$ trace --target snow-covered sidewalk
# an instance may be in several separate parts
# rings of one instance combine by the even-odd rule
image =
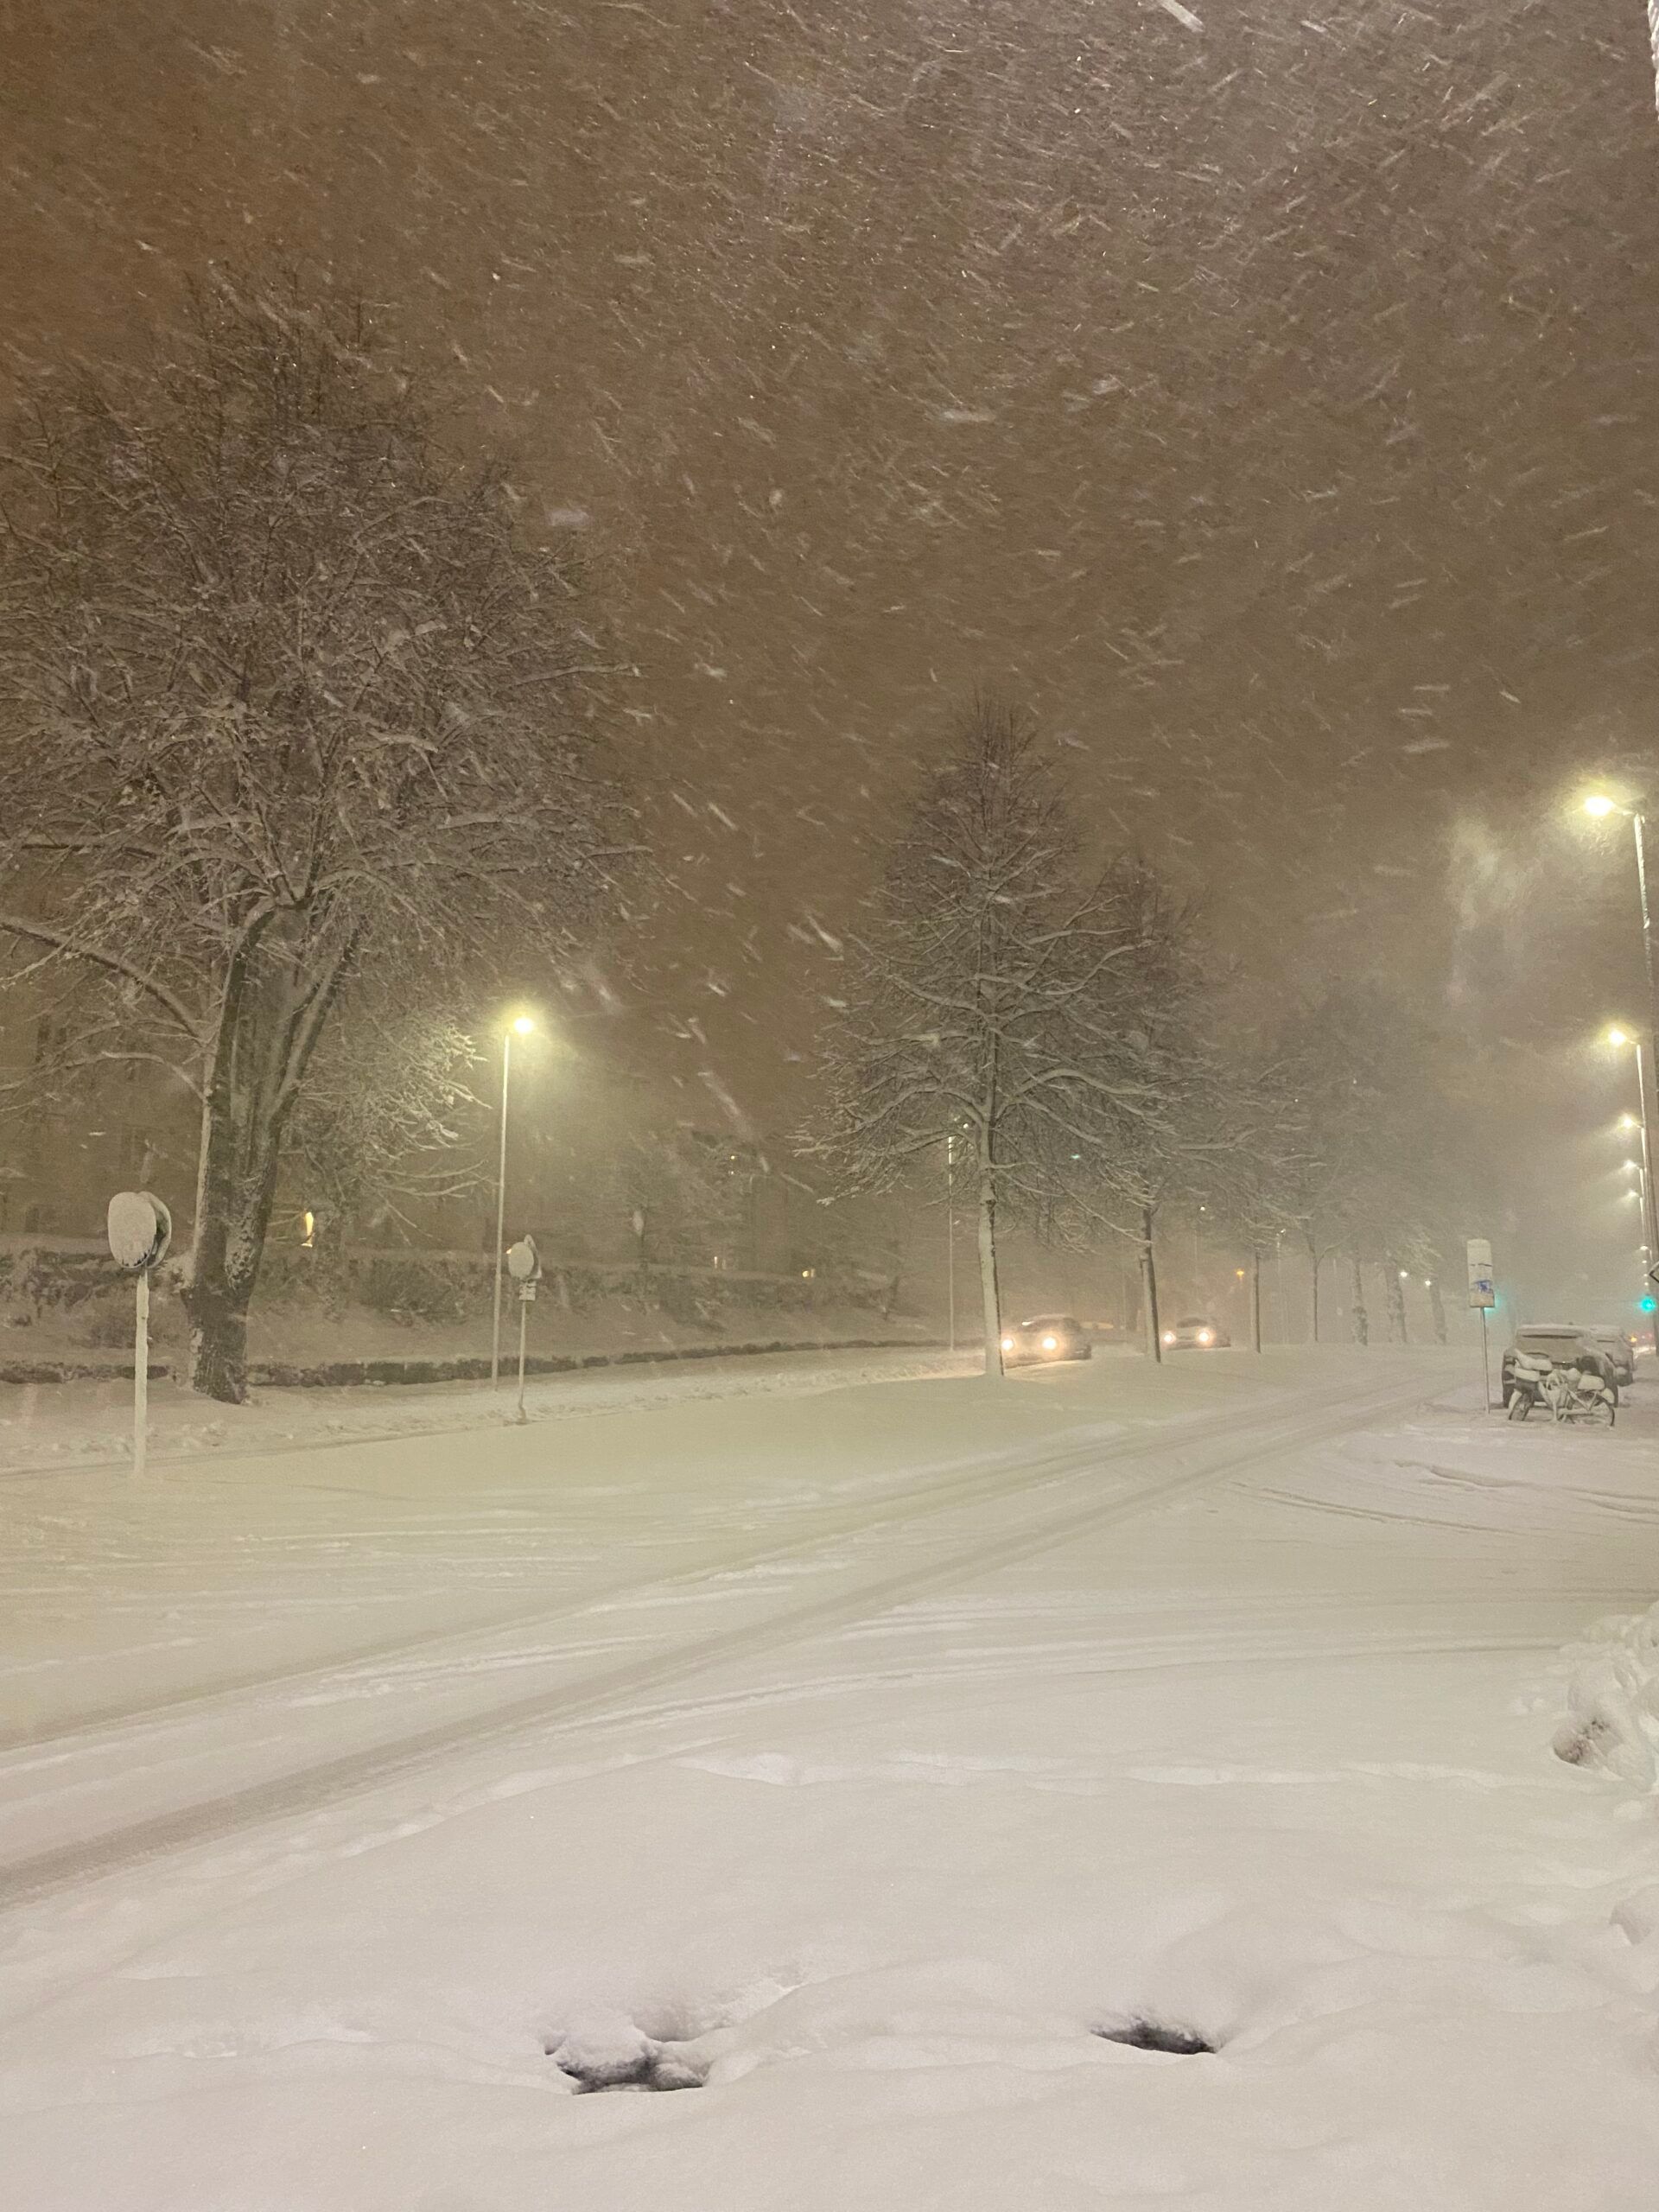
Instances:
[[[1453,1355],[1198,1359],[1158,1375],[1128,1359],[1021,1376],[1002,1393],[948,1378],[668,1405],[465,1437],[180,1460],[149,1482],[76,1469],[0,1484],[10,1570],[0,1850],[30,1901],[4,1919],[1,2123],[18,2201],[73,2212],[495,2212],[556,2201],[595,2212],[962,2212],[1170,2202],[1215,2211],[1587,2212],[1642,2200],[1659,2164],[1658,1957],[1638,1900],[1659,1878],[1655,1804],[1618,1777],[1551,1754],[1568,1694],[1557,1649],[1659,1594],[1659,1418],[1639,1386],[1612,1436],[1483,1421]],[[701,2089],[666,2098],[574,2094],[604,2073]],[[1136,2050],[1148,2028],[1214,2051]]]
[[[497,1389],[477,1381],[316,1388],[259,1387],[239,1408],[204,1401],[171,1377],[151,1382],[148,1447],[152,1461],[206,1452],[225,1456],[385,1439],[457,1435],[517,1426],[516,1378],[509,1370]],[[526,1416],[532,1422],[732,1396],[800,1394],[868,1382],[965,1374],[979,1368],[978,1354],[951,1355],[937,1348],[896,1345],[890,1349],[804,1350],[690,1358],[673,1351],[653,1362],[530,1377],[526,1385]],[[0,1477],[67,1467],[119,1467],[131,1459],[132,1382],[113,1377],[0,1386]]]

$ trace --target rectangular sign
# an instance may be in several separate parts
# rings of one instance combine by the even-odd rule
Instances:
[[[1489,1310],[1496,1307],[1496,1299],[1491,1248],[1489,1240],[1471,1238],[1467,1242],[1468,1306],[1471,1309]]]

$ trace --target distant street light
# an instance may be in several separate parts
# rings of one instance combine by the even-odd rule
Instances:
[[[1637,1169],[1638,1189],[1626,1194],[1639,1199],[1645,1240],[1644,1255],[1659,1248],[1659,1220],[1656,1220],[1656,1193],[1653,1173],[1654,1144],[1648,1058],[1640,1039],[1620,1026],[1613,1024],[1606,1032],[1606,1042],[1615,1049],[1633,1046],[1637,1066],[1641,1142],[1639,1161],[1624,1163]],[[1652,1331],[1655,1352],[1659,1355],[1659,1314],[1653,1316]]]
[[[535,1023],[530,1014],[521,1013],[506,1024],[503,1029],[498,1177],[498,1205],[493,1274],[491,1388],[499,1388],[505,1253],[505,1208],[507,1146],[508,1106],[512,1043],[513,1036],[526,1037],[534,1032]]]

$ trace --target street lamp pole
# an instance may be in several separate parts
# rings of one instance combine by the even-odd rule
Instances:
[[[957,1318],[954,1253],[954,1132],[948,1132],[946,1138],[946,1171],[947,1197],[945,1231],[949,1321],[949,1349],[953,1355],[957,1349]]]
[[[1654,1188],[1651,1107],[1649,1090],[1650,1064],[1639,1039],[1635,1043],[1641,1123],[1641,1163],[1642,1208],[1647,1268],[1659,1267],[1659,1205]],[[1651,1320],[1655,1352],[1659,1355],[1659,1311]]]
[[[1604,792],[1593,792],[1584,799],[1584,811],[1600,820],[1614,813],[1623,814],[1631,823],[1636,863],[1644,961],[1649,997],[1647,1030],[1649,1052],[1659,1051],[1659,962],[1656,956],[1655,936],[1645,843],[1645,820],[1640,809],[1630,807]]]
[[[512,1044],[514,1034],[529,1035],[535,1026],[529,1016],[520,1015],[507,1025],[503,1033],[497,1198],[498,1201],[493,1274],[491,1388],[499,1388],[505,1255],[505,1211],[507,1150],[508,1109]]]
[[[1649,999],[1647,1024],[1649,1054],[1659,1052],[1659,976],[1656,972],[1654,930],[1650,904],[1643,817],[1639,810],[1632,810],[1630,816],[1632,823]]]

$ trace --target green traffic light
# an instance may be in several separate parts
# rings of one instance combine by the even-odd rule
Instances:
[[[1649,1295],[1642,1298],[1638,1302],[1639,1310],[1644,1313],[1651,1313],[1659,1309],[1659,1300],[1653,1296]]]

